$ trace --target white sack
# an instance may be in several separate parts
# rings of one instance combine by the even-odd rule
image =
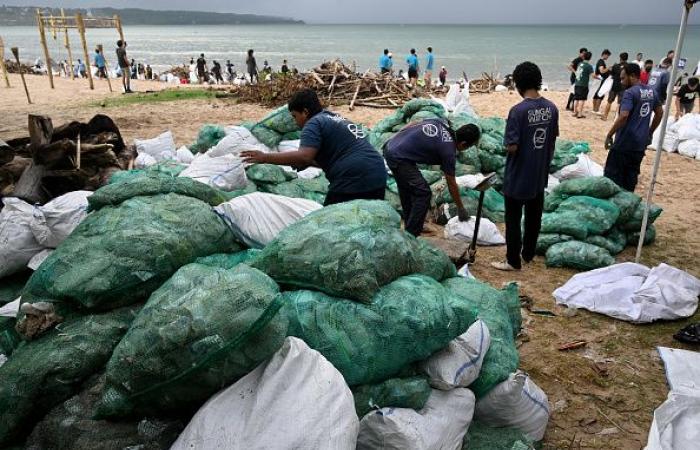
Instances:
[[[484,358],[490,346],[490,335],[487,325],[481,320],[477,320],[466,332],[454,339],[443,349],[432,355],[421,363],[421,371],[428,376],[428,381],[433,388],[444,390],[448,390],[458,387],[467,387],[478,378]]]
[[[164,156],[171,155],[175,156],[176,150],[174,139],[171,131],[167,131],[154,138],[145,140],[135,139],[134,142],[138,155],[145,153],[156,159],[159,162],[165,159],[173,159],[171,158],[164,158]]]
[[[685,140],[700,139],[700,114],[686,114],[679,119],[674,125],[674,131],[676,131],[680,140]]]
[[[355,411],[353,397],[342,376],[322,355],[297,338],[288,337],[280,350],[275,353],[269,362],[263,364],[228,388],[218,393],[202,406],[176,441],[171,450],[196,450],[303,449],[328,449],[355,450],[359,424]]]
[[[13,301],[4,305],[0,307],[0,317],[8,317],[12,318],[16,317],[19,311],[21,300],[21,296]]]
[[[549,176],[548,174],[548,182],[546,187],[545,190],[547,193],[551,193],[552,191],[560,182],[557,178],[550,174]]]
[[[475,399],[474,394],[466,388],[457,388],[449,391],[433,390],[423,409],[418,411],[408,408],[384,408],[369,413],[362,418],[357,443],[357,450],[457,450],[462,448],[462,441],[473,418]]]
[[[285,141],[281,141],[278,145],[278,151],[282,153],[296,151],[298,151],[300,147],[300,140],[287,140]]]
[[[183,146],[176,150],[176,157],[178,161],[179,162],[183,164],[189,165],[194,159],[194,154],[185,146]]]
[[[594,161],[586,154],[583,153],[578,155],[578,159],[576,163],[566,166],[553,174],[554,177],[562,181],[570,179],[588,177],[601,177],[604,173],[604,167]]]
[[[88,201],[88,197],[94,193],[90,191],[73,191],[56,198],[42,206],[36,207],[30,227],[38,243],[46,247],[55,248],[69,236],[78,225],[87,215]]]
[[[471,242],[474,234],[474,230],[476,222],[476,217],[472,216],[468,222],[461,222],[458,217],[454,217],[449,220],[444,229],[444,234],[445,238],[457,239]],[[500,245],[505,244],[505,239],[501,234],[495,224],[486,218],[482,217],[480,221],[479,230],[477,240],[477,245]]]
[[[145,153],[137,155],[134,161],[134,168],[139,169],[144,169],[153,166],[159,162],[152,156]]]
[[[549,417],[549,406],[546,394],[523,372],[519,371],[510,375],[507,380],[497,385],[488,393],[476,403],[474,418],[485,425],[493,427],[514,427],[525,433],[527,437],[535,441],[540,441],[544,436]]]
[[[646,323],[661,319],[674,320],[692,315],[697,308],[700,291],[700,280],[685,272],[665,264],[660,265],[651,270],[642,265],[628,262],[614,265],[574,275],[566,284],[553,292],[557,304],[578,308],[582,308],[610,316],[622,320],[640,323]]]
[[[315,167],[309,167],[305,169],[297,172],[297,176],[302,179],[313,179],[318,177],[323,173],[322,169]]]
[[[0,278],[22,271],[33,256],[40,252],[44,248],[36,239],[31,229],[34,213],[34,207],[20,199],[12,197],[6,197],[2,199],[4,207],[0,213]]]
[[[232,191],[244,188],[248,183],[243,162],[240,158],[230,155],[226,155],[218,157],[211,157],[206,154],[198,154],[189,166],[179,174],[179,176],[188,177],[222,190],[227,191]]]
[[[700,139],[693,139],[680,142],[678,146],[678,153],[684,156],[691,158],[697,158],[698,155],[700,155]]]
[[[456,182],[459,187],[463,187],[469,189],[473,189],[485,179],[484,175],[480,173],[476,174],[470,174],[456,177]]]
[[[238,156],[241,152],[250,150],[255,151],[269,152],[269,149],[264,145],[258,142],[256,139],[252,140],[245,137],[241,137],[241,133],[237,132],[232,134],[228,134],[213,147],[206,152],[206,155],[213,158],[227,155],[234,156]]]
[[[26,267],[34,271],[38,269],[38,268],[43,262],[55,249],[45,249],[33,256],[29,262]]]
[[[256,192],[238,197],[215,207],[215,211],[220,215],[229,226],[236,237],[250,247],[255,248],[262,248],[276,238],[279,233],[287,227],[315,210],[322,208],[320,204],[310,200],[286,197],[268,193]]]

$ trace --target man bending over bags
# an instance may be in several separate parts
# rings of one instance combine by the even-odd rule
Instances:
[[[464,125],[455,132],[444,121],[437,119],[429,119],[406,126],[384,145],[384,155],[388,165],[393,174],[398,188],[406,231],[415,236],[420,235],[430,206],[431,194],[430,187],[418,168],[416,164],[440,165],[446,179],[450,194],[458,209],[459,221],[467,221],[469,216],[460,197],[455,175],[457,151],[462,151],[476,144],[480,138],[480,130],[475,124]]]
[[[288,107],[298,126],[302,129],[299,150],[285,153],[265,153],[257,151],[247,151],[240,153],[245,163],[264,163],[291,166],[299,170],[312,166],[320,167],[325,173],[330,183],[325,205],[345,202],[359,199],[384,200],[387,175],[383,159],[365,137],[365,132],[361,127],[333,113],[323,109],[315,91],[308,89],[297,92],[289,102]]]

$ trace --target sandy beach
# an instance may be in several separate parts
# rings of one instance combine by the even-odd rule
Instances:
[[[672,334],[689,323],[700,321],[700,313],[689,319],[677,322],[638,326],[583,311],[569,317],[559,314],[563,311],[555,305],[551,292],[577,272],[566,269],[547,269],[541,257],[520,273],[508,274],[493,272],[488,263],[504,258],[505,247],[480,248],[471,273],[497,287],[508,281],[519,281],[522,295],[530,296],[536,308],[554,311],[556,318],[529,314],[524,309],[524,335],[520,340],[521,366],[547,393],[553,411],[543,448],[597,448],[640,449],[645,445],[653,411],[666,398],[667,390],[663,367],[655,348],[659,346],[684,347],[672,339]],[[33,104],[28,104],[18,75],[10,75],[12,89],[0,84],[0,140],[27,135],[27,113],[49,115],[55,125],[74,120],[87,120],[99,113],[112,117],[129,143],[135,138],[149,138],[171,129],[178,145],[187,145],[194,140],[201,125],[211,123],[226,125],[262,118],[270,109],[256,105],[237,104],[235,99],[204,99],[112,106],[108,100],[122,98],[120,80],[111,80],[114,92],[110,94],[106,80],[95,80],[95,90],[90,90],[87,80],[55,79],[56,89],[50,90],[47,77],[26,75]],[[654,201],[665,209],[657,223],[657,243],[644,249],[642,263],[651,267],[664,262],[700,276],[700,223],[700,162],[664,151]],[[563,139],[588,141],[592,149],[591,157],[602,165],[605,161],[604,137],[613,120],[604,122],[588,111],[587,119],[576,119],[563,109],[568,93],[545,91],[544,95],[560,107],[560,132]],[[521,98],[514,92],[472,95],[471,103],[479,115],[506,117],[508,110]],[[339,107],[334,109],[352,120],[372,126],[392,111],[379,109]],[[649,151],[643,163],[637,194],[646,192],[655,152]],[[154,91],[173,86],[158,82],[134,81],[133,89]],[[586,348],[570,352],[557,351],[559,345],[576,340],[587,340]],[[634,249],[629,248],[616,258],[618,262],[634,260]]]

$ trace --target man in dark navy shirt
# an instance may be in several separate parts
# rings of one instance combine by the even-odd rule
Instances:
[[[550,166],[554,153],[556,140],[559,134],[559,114],[555,105],[550,101],[540,96],[542,77],[539,67],[530,62],[524,62],[517,66],[512,74],[517,90],[524,100],[511,109],[508,116],[504,141],[508,154],[505,167],[503,191],[505,203],[506,237],[507,250],[506,261],[491,263],[496,269],[509,271],[521,269],[521,255],[524,262],[529,262],[534,258],[541,222],[544,200],[544,191],[547,184]],[[524,209],[524,234],[521,238],[521,220]]]
[[[635,190],[641,165],[646,149],[650,142],[651,137],[662,119],[663,109],[661,102],[652,86],[645,86],[640,83],[640,68],[635,64],[627,64],[622,67],[621,75],[622,83],[626,88],[621,103],[619,116],[608,133],[605,146],[609,151],[608,157],[606,161],[604,175],[617,183],[620,187],[631,192]],[[650,124],[650,116],[653,111],[654,117]]]
[[[387,175],[384,161],[381,156],[368,141],[362,128],[337,115],[323,109],[315,91],[306,89],[296,93],[290,101],[288,106],[298,125],[302,129],[299,150],[294,152],[276,153],[265,153],[257,151],[242,152],[241,155],[246,163],[265,163],[291,166],[297,168],[316,166],[323,169],[330,183],[325,205],[339,203],[359,199],[384,199]]]
[[[392,172],[398,187],[406,231],[416,236],[420,235],[429,209],[432,193],[429,185],[418,169],[417,164],[439,165],[444,173],[449,191],[458,209],[458,216],[461,221],[469,220],[469,216],[463,205],[455,177],[457,151],[462,151],[476,144],[480,137],[480,129],[474,124],[465,125],[455,132],[444,121],[437,119],[428,119],[405,127],[386,143],[384,154],[388,165]]]

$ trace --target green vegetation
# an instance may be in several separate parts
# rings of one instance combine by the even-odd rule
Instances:
[[[215,97],[216,91],[205,89],[179,89],[175,88],[156,92],[141,93],[137,93],[116,97],[108,98],[92,103],[93,106],[112,107],[117,107],[138,104],[177,101],[186,100],[209,99]]]

